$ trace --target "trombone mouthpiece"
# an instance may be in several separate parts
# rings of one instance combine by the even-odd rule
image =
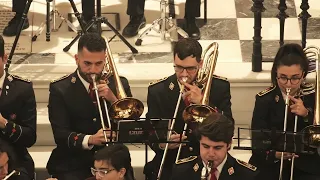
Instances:
[[[187,77],[183,77],[182,80],[184,82],[186,82],[188,78]]]
[[[287,95],[290,94],[291,88],[286,88],[286,91]]]
[[[96,78],[96,74],[91,74],[91,77],[94,82]]]

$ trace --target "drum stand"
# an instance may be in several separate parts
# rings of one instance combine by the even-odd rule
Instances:
[[[101,34],[102,30],[101,29],[101,24],[103,23],[107,25],[115,34],[109,41],[109,42],[112,41],[115,36],[117,36],[121,39],[123,43],[125,43],[132,52],[133,53],[138,53],[138,50],[131,45],[117,30],[114,26],[110,24],[107,18],[101,16],[101,0],[97,0],[97,4],[96,2],[97,8],[97,15],[90,21],[86,27],[84,27],[84,25],[82,21],[81,20],[80,14],[77,10],[77,9],[73,0],[69,0],[75,15],[80,24],[81,30],[77,32],[77,36],[71,41],[69,45],[68,45],[62,50],[65,52],[67,52],[75,42],[95,24],[96,24],[98,29],[98,33]]]
[[[77,32],[77,29],[68,19],[64,18],[58,10],[56,10],[55,5],[55,0],[46,0],[47,11],[46,12],[46,22],[42,22],[40,26],[33,37],[32,36],[32,41],[36,41],[37,37],[40,36],[43,31],[45,26],[47,27],[46,30],[46,41],[50,41],[50,22],[53,21],[53,27],[52,32],[57,32],[60,28],[61,27],[63,22],[66,22],[69,27],[75,32]],[[61,22],[58,27],[57,29],[56,27],[56,16],[59,16],[62,21]],[[52,10],[50,13],[50,2],[52,2]]]
[[[152,25],[148,28],[141,34],[139,36],[135,43],[135,45],[140,46],[142,43],[142,38],[145,36],[152,30],[157,31],[155,32],[160,33],[162,41],[163,39],[164,41],[166,37],[166,33],[170,33],[171,31],[176,30],[178,34],[185,38],[189,37],[188,36],[188,34],[181,28],[176,25],[173,21],[171,17],[167,17],[166,14],[166,6],[168,6],[168,2],[167,4],[166,0],[161,0],[160,3],[160,13],[161,11],[160,18],[159,18],[153,21]],[[156,26],[159,25],[159,29],[156,29]]]

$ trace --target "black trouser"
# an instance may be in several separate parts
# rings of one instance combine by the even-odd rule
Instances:
[[[59,180],[84,180],[88,178],[93,176],[90,171],[90,169],[84,169],[86,170],[81,170],[73,171],[62,173],[52,175],[53,178],[57,178]]]
[[[95,1],[97,0],[82,0],[82,14],[83,16],[86,20],[90,20],[94,15],[95,17]]]
[[[13,7],[12,5],[12,11],[18,13],[16,14],[21,14],[21,16],[25,8],[27,1],[28,0],[13,0],[12,3]]]
[[[199,0],[186,0],[185,9],[185,18],[190,18],[199,17],[200,15],[200,7],[201,1]],[[133,16],[142,15],[144,14],[145,0],[128,0],[127,13],[128,15]]]

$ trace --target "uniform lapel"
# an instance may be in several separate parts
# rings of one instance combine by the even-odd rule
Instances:
[[[67,91],[66,98],[68,98],[68,101],[66,102],[73,102],[72,105],[73,109],[78,113],[86,117],[91,117],[93,116],[95,111],[95,107],[89,95],[87,90],[79,78],[76,72],[72,74],[71,77],[70,83],[71,83],[69,90]]]
[[[166,102],[170,102],[170,105],[166,106],[171,109],[172,115],[171,116],[173,117],[177,102],[178,102],[178,98],[180,94],[180,89],[176,75],[175,74],[171,76],[170,76],[166,82],[164,88],[168,91],[166,91],[168,95],[168,101]],[[181,99],[179,107],[179,111],[182,111],[186,106],[183,100],[184,99]],[[177,114],[182,114],[180,113],[179,113]]]
[[[219,176],[219,180],[235,180],[237,179],[235,175],[234,174],[236,173],[234,168],[235,160],[228,152],[227,157],[227,159],[225,163]]]
[[[11,90],[14,89],[14,83],[12,83],[13,79],[11,75],[10,77],[10,74],[6,73],[6,77],[5,77],[0,98],[0,110],[2,110],[5,106],[6,102],[8,102],[8,98],[9,100],[11,96],[12,98],[12,93],[13,93],[15,92]]]

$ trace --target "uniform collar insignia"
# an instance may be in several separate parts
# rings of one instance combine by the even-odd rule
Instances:
[[[279,100],[279,95],[276,95],[275,97],[275,101],[278,102]]]
[[[13,79],[14,78],[10,75],[7,77],[9,81],[10,83]]]
[[[71,82],[74,83],[76,82],[76,77],[72,77]]]
[[[197,172],[199,168],[199,166],[197,162],[193,167],[194,171]]]
[[[171,82],[169,86],[169,89],[172,90],[173,90],[175,85]]]
[[[235,174],[234,173],[234,168],[232,167],[231,166],[228,170],[229,175]]]

